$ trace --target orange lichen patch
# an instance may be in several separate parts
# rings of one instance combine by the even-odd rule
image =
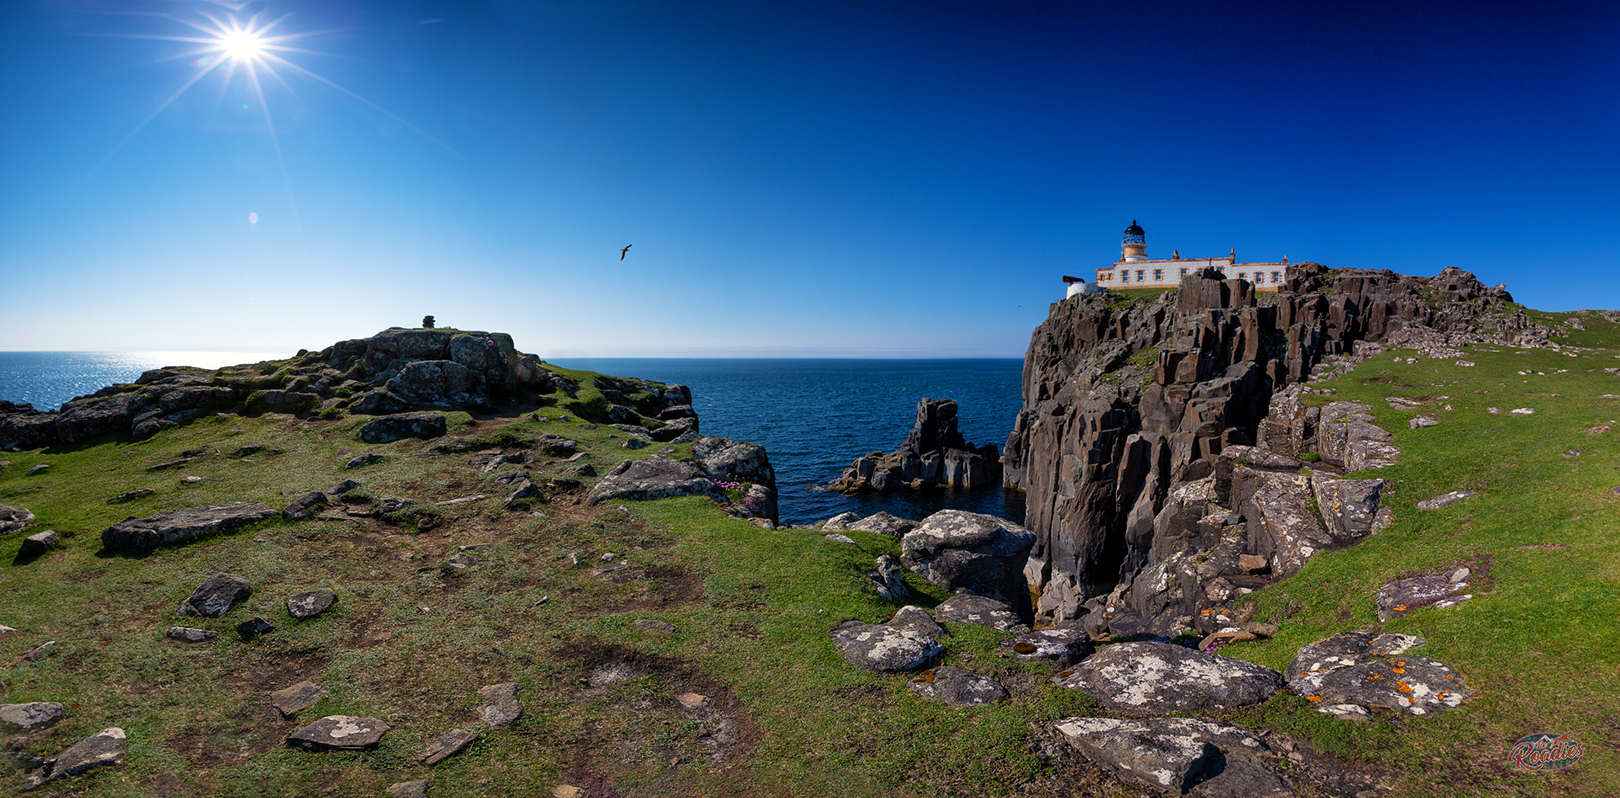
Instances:
[[[1404,693],[1408,693],[1412,692],[1412,688],[1402,681],[1397,681],[1397,691]]]
[[[1444,677],[1447,679],[1454,679],[1454,675],[1448,674]]]
[[[1403,612],[1407,610],[1407,605],[1403,604],[1398,604],[1393,608],[1397,611],[1403,611]]]
[[[1394,667],[1392,669],[1394,673],[1400,674],[1405,672],[1405,669],[1400,667]]]
[[[1322,702],[1321,696],[1311,695],[1306,697],[1308,701],[1317,702]]]

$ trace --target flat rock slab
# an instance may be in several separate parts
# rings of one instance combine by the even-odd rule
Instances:
[[[964,593],[958,593],[936,607],[935,616],[940,622],[951,621],[978,625],[1001,631],[1026,632],[1028,628],[1006,603],[992,598]]]
[[[447,427],[445,418],[441,413],[427,412],[411,412],[383,416],[365,424],[359,431],[359,436],[362,441],[373,444],[388,443],[408,438],[419,438],[423,439],[440,437],[446,433]]]
[[[160,545],[185,542],[211,533],[228,531],[275,517],[279,513],[271,505],[261,502],[230,502],[200,507],[164,511],[142,518],[131,518],[108,527],[102,534],[103,546],[110,551],[141,553],[151,551]]]
[[[21,786],[24,791],[34,789],[46,783],[78,775],[94,768],[121,764],[125,752],[126,734],[121,728],[111,727],[81,741],[45,763],[44,767],[26,776]]]
[[[304,681],[268,694],[270,703],[285,718],[289,718],[317,703],[322,698],[329,693],[326,689],[310,681]]]
[[[1126,782],[1162,795],[1187,795],[1202,798],[1278,798],[1294,794],[1291,783],[1275,770],[1275,753],[1261,740],[1241,728],[1189,718],[1157,718],[1137,720],[1102,718],[1069,718],[1056,723],[1056,729],[1082,756]]]
[[[17,704],[0,704],[0,728],[8,732],[29,734],[49,728],[64,718],[64,709],[62,704],[54,702],[32,702]]]
[[[924,698],[939,701],[953,708],[971,707],[1006,699],[1008,691],[998,683],[986,677],[951,666],[942,666],[922,673],[911,679],[908,685],[913,692]]]
[[[314,617],[325,611],[339,601],[335,592],[329,588],[322,588],[316,590],[301,592],[287,598],[286,605],[288,613],[295,619],[306,619]]]
[[[946,635],[945,631],[924,608],[914,605],[908,605],[899,609],[883,626],[912,632],[928,637],[942,637]]]
[[[853,620],[844,622],[830,632],[833,644],[850,664],[859,669],[880,673],[889,673],[918,670],[944,651],[944,647],[927,634],[900,626],[876,625]]]
[[[211,577],[195,590],[188,599],[181,603],[178,612],[180,616],[222,617],[234,604],[251,596],[253,588],[245,578],[231,574],[221,573]]]
[[[547,433],[537,437],[535,447],[545,453],[556,456],[571,456],[575,454],[578,445],[576,441],[554,434]]]
[[[480,718],[491,728],[496,729],[508,727],[522,715],[522,708],[516,697],[518,685],[514,683],[501,683],[480,688],[478,692],[485,700],[485,704],[479,708]]]
[[[335,715],[325,717],[292,733],[286,739],[287,745],[313,752],[321,752],[333,750],[364,750],[375,746],[391,728],[380,719],[345,715]]]
[[[433,766],[458,753],[467,748],[477,737],[476,733],[459,728],[449,730],[427,746],[419,757],[419,761],[424,765]]]
[[[901,562],[909,569],[948,591],[965,590],[970,593],[1013,602],[1028,596],[1022,569],[1036,536],[1019,525],[995,516],[956,510],[942,510],[931,515],[901,539]]]
[[[1430,499],[1421,501],[1416,504],[1417,509],[1430,510],[1444,508],[1475,495],[1478,491],[1453,491]]]
[[[188,627],[173,626],[166,629],[165,638],[178,642],[193,643],[201,643],[217,638],[217,634],[210,630]]]
[[[0,504],[0,535],[9,534],[21,530],[36,519],[29,509]]]
[[[1386,621],[1403,616],[1421,607],[1450,608],[1472,597],[1466,577],[1453,581],[1446,575],[1425,575],[1390,582],[1382,587],[1377,594],[1376,601],[1380,621]]]
[[[593,505],[610,499],[650,500],[674,496],[701,495],[725,502],[725,493],[695,464],[675,460],[662,454],[643,460],[622,462],[598,482],[587,495],[587,503]]]
[[[1070,665],[1080,661],[1090,654],[1093,648],[1090,636],[1081,628],[1052,628],[1025,633],[1003,641],[998,645],[1002,651],[1018,659],[1027,661],[1047,660],[1064,665]]]
[[[1359,714],[1346,709],[1346,705],[1371,709],[1381,707],[1418,716],[1425,716],[1454,708],[1467,698],[1462,677],[1443,664],[1424,657],[1409,656],[1403,653],[1425,642],[1420,637],[1388,634],[1377,636],[1361,632],[1344,632],[1302,647],[1288,666],[1287,678],[1290,689],[1317,705],[1319,710],[1340,717],[1354,717]]]
[[[1248,662],[1167,643],[1135,642],[1109,645],[1074,668],[1060,672],[1052,681],[1059,686],[1080,690],[1098,699],[1108,709],[1128,715],[1163,715],[1178,712],[1223,711],[1263,701],[1284,684],[1283,674]]]
[[[329,494],[323,491],[313,491],[306,494],[293,502],[283,509],[282,514],[288,518],[296,520],[304,519],[318,513],[320,509],[327,506],[330,502]]]

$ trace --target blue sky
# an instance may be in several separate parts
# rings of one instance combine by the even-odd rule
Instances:
[[[512,332],[521,349],[547,356],[1020,356],[1068,273],[1086,275],[1117,257],[1121,230],[1135,218],[1148,230],[1150,254],[1304,260],[1425,275],[1456,264],[1541,309],[1620,308],[1620,154],[1620,4],[1566,2],[1555,13],[1525,4],[1300,3],[442,2],[25,1],[0,5],[0,350],[293,350],[416,323],[429,312],[445,325]],[[211,71],[143,126],[141,121],[203,69],[191,26],[207,19],[280,20],[267,34],[306,52],[272,51],[330,84],[283,65],[261,66],[262,102],[243,69]]]

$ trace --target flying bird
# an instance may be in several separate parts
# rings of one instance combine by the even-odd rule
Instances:
[[[623,261],[628,251],[633,245],[628,245],[621,250],[621,261]]]

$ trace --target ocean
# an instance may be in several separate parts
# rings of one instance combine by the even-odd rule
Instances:
[[[882,510],[916,520],[943,508],[988,513],[1022,523],[1024,495],[995,488],[969,492],[941,490],[852,497],[812,489],[834,480],[855,458],[874,451],[893,451],[904,441],[914,419],[916,403],[923,398],[951,398],[959,403],[959,429],[970,443],[1003,446],[1020,406],[1021,359],[870,360],[866,359],[719,359],[569,358],[551,361],[565,367],[690,386],[703,432],[763,444],[777,473],[781,522],[792,524],[812,523],[849,510],[865,515]],[[54,409],[70,399],[111,384],[132,382],[144,370],[170,365],[193,365],[212,368],[285,356],[291,353],[159,352],[110,353],[58,352],[0,352],[0,400],[29,403],[41,410]]]

